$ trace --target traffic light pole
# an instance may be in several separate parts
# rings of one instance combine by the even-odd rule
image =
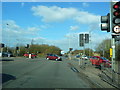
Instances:
[[[111,41],[112,43],[112,54],[113,52],[112,59],[112,70],[115,71],[115,38],[113,36]]]
[[[112,77],[112,81],[115,81],[116,77],[116,73],[115,75],[116,71],[118,73],[119,72],[118,68],[118,64],[116,58],[116,54],[115,56],[116,52],[116,48],[115,50],[116,46],[115,45],[116,37],[120,35],[120,1],[112,1],[110,4],[110,13],[109,13],[105,16],[101,16],[101,24],[102,22],[101,26],[101,30],[104,31],[111,32],[112,40],[111,38],[112,53],[112,59],[111,57],[112,63],[112,69],[111,67],[112,71],[112,75],[111,73]]]

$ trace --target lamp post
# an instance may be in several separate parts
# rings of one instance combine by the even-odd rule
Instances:
[[[89,57],[90,55],[90,47],[92,50],[92,46],[90,46],[91,42],[91,32],[95,29],[91,29],[89,32]]]
[[[8,45],[6,45],[7,49],[7,53],[8,52],[9,41],[11,40],[8,40],[9,38],[9,24],[7,22],[6,26],[8,31],[8,36],[6,37],[8,37],[7,40],[8,44],[7,42]]]

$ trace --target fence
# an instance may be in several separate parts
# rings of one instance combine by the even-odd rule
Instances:
[[[103,67],[102,71],[101,69],[101,74],[100,75],[101,79],[105,81],[115,87],[120,89],[120,73],[113,70],[111,69],[113,68],[107,68]]]

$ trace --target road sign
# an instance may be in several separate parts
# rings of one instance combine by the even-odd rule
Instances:
[[[112,57],[112,48],[110,48],[110,57]]]
[[[115,26],[114,29],[115,34],[116,33],[120,33],[120,26]]]

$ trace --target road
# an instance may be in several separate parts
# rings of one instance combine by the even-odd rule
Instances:
[[[47,60],[44,58],[37,58],[33,59],[23,58],[18,58],[14,57],[14,58],[7,59],[3,59],[5,60],[0,62],[2,62],[2,71],[3,79],[2,88],[91,88],[93,87],[90,82],[89,82],[79,75],[73,70],[72,70],[70,65],[68,64],[69,62],[69,60],[67,60],[64,58],[63,57],[63,61],[59,61]]]

